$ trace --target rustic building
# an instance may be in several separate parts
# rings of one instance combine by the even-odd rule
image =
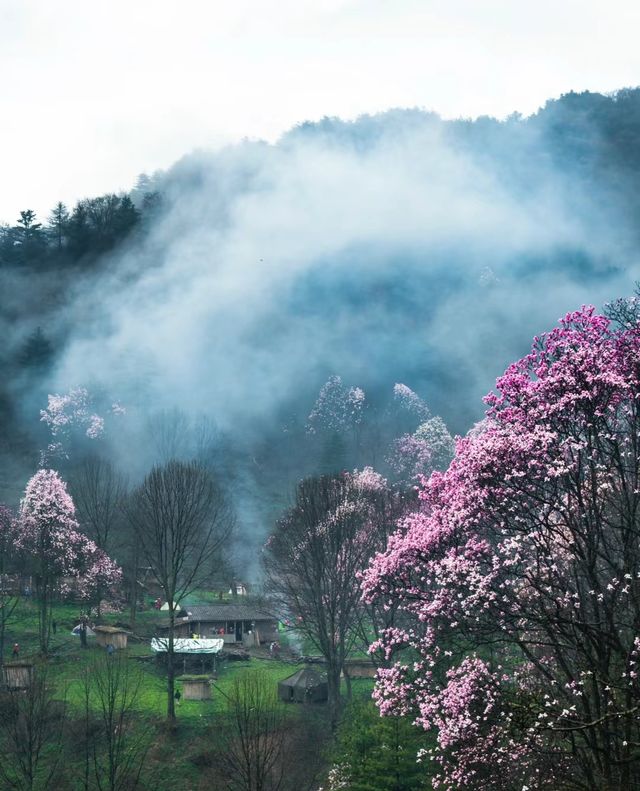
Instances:
[[[192,637],[196,635],[203,638],[219,637],[227,644],[242,644],[246,647],[252,647],[278,640],[277,618],[255,606],[247,604],[222,604],[197,605],[186,607],[187,615],[175,621],[175,637]],[[165,632],[167,628],[166,624],[162,627]]]

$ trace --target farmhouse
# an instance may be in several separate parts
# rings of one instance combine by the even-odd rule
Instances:
[[[258,646],[278,639],[277,620],[273,615],[262,610],[255,605],[245,604],[207,604],[186,607],[187,615],[176,620],[175,637],[190,637],[197,635],[203,638],[219,637],[223,639],[225,644],[234,644],[241,643],[248,647]]]

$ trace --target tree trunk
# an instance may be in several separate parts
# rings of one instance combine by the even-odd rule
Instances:
[[[167,707],[167,718],[171,723],[175,723],[175,679],[174,656],[174,638],[175,620],[174,603],[171,599],[169,602],[169,631],[167,651],[167,690],[168,694]]]
[[[345,682],[347,698],[350,702],[352,698],[352,689],[351,680],[346,663],[343,669],[343,671]]]
[[[39,581],[37,585],[39,597],[39,640],[41,653],[45,656],[48,652],[49,634],[50,623],[51,607],[49,585],[45,582]]]
[[[4,648],[7,614],[8,610],[7,609],[8,601],[5,597],[4,591],[0,595],[2,598],[0,602],[0,606],[1,610],[0,615],[0,685],[3,681],[1,672],[4,662]],[[0,585],[4,584],[3,583],[5,569],[4,562],[4,552],[0,550]]]
[[[338,722],[340,709],[340,666],[327,663],[328,702],[330,711],[330,720],[332,732],[336,730]]]
[[[96,595],[97,599],[96,608],[96,617],[99,623],[100,622],[101,616],[101,603],[102,599],[103,589],[102,585],[98,583],[96,586]]]
[[[139,556],[139,540],[137,534],[133,538],[132,558],[130,592],[130,627],[133,632],[135,629],[137,610],[138,596],[137,575]]]

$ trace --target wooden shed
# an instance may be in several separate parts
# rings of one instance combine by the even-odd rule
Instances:
[[[20,661],[8,662],[3,665],[3,679],[5,687],[12,690],[25,689],[30,687],[33,680],[34,668],[32,662]]]
[[[211,691],[211,684],[212,678],[207,675],[183,675],[176,679],[182,683],[182,695],[185,700],[210,700],[212,696]]]
[[[128,632],[122,628],[107,626],[95,626],[93,629],[96,635],[96,639],[97,645],[106,648],[109,644],[113,645],[114,649],[127,649]]]
[[[377,674],[377,667],[371,660],[365,659],[349,659],[345,661],[342,677],[347,676],[354,679],[359,678],[375,678]]]

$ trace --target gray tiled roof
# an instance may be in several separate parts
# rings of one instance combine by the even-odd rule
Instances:
[[[185,608],[189,615],[189,621],[214,621],[212,622],[244,620],[248,621],[267,620],[276,620],[275,616],[253,605],[245,604],[209,604],[207,605],[200,605],[186,606]]]

